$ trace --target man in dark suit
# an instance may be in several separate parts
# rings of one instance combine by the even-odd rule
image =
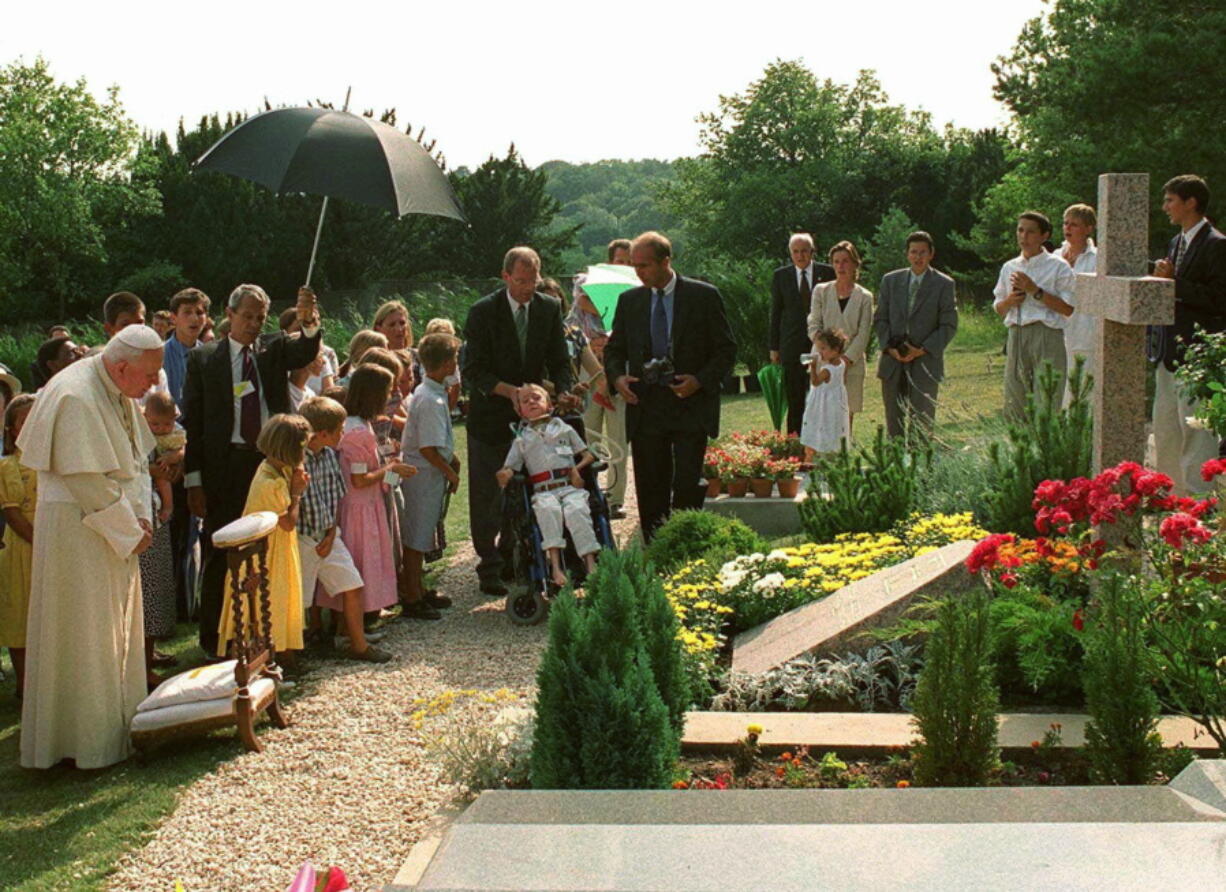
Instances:
[[[506,286],[472,304],[465,325],[462,379],[471,399],[467,418],[468,492],[472,541],[479,558],[477,570],[481,591],[493,597],[507,594],[500,580],[503,559],[495,542],[501,525],[500,493],[495,474],[504,464],[513,437],[512,427],[518,420],[516,402],[519,386],[552,381],[560,408],[575,403],[566,393],[572,385],[569,358],[564,337],[560,301],[536,291],[540,276],[540,258],[532,248],[520,246],[506,252],[502,274]]]
[[[928,434],[932,429],[939,385],[944,373],[943,352],[956,333],[958,320],[953,279],[930,266],[935,254],[933,238],[927,232],[917,231],[908,236],[906,247],[909,268],[886,273],[880,284],[874,324],[881,354],[877,375],[881,381],[888,435],[905,436],[909,419],[920,424],[916,434]]]
[[[1202,464],[1215,456],[1219,445],[1211,433],[1187,427],[1186,418],[1195,414],[1195,404],[1186,398],[1173,374],[1198,325],[1208,332],[1226,331],[1226,238],[1205,218],[1210,196],[1206,182],[1196,175],[1181,175],[1164,184],[1163,209],[1172,223],[1182,230],[1171,240],[1166,257],[1156,262],[1154,275],[1175,280],[1175,320],[1172,325],[1149,328],[1148,351],[1150,361],[1156,363],[1153,427],[1156,469],[1172,478],[1177,492],[1183,493],[1203,489],[1199,471]]]
[[[817,284],[834,280],[835,272],[829,264],[813,262],[815,248],[813,238],[805,232],[791,235],[788,246],[793,262],[775,270],[771,288],[772,301],[770,318],[769,345],[771,363],[782,363],[785,391],[788,399],[787,432],[800,433],[809,381],[808,370],[799,363],[799,355],[811,352],[812,346],[807,330],[807,320],[811,307],[812,290]]]
[[[720,382],[733,369],[736,348],[719,291],[711,285],[678,276],[671,268],[671,244],[662,234],[648,231],[632,243],[631,260],[644,286],[626,291],[618,299],[612,333],[605,349],[605,373],[611,387],[626,400],[626,435],[631,444],[640,524],[646,542],[672,510],[702,507],[706,489],[701,472],[708,437],[719,436]],[[672,371],[660,368],[659,360],[671,362]]]
[[[274,414],[289,412],[288,373],[311,363],[319,352],[321,334],[314,293],[304,288],[299,291],[297,310],[302,329],[301,338],[279,334],[261,335],[271,301],[259,285],[242,284],[231,293],[226,311],[230,326],[229,337],[199,347],[188,354],[183,394],[183,422],[187,437],[184,479],[190,511],[203,519],[205,552],[200,608],[200,642],[206,656],[217,654],[218,625],[225,599],[226,562],[222,552],[211,549],[211,534],[242,515],[248,489],[262,458],[254,445],[264,422]]]

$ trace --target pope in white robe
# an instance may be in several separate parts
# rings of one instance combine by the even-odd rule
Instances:
[[[32,581],[27,637],[27,674],[22,714],[21,765],[44,769],[71,758],[78,768],[101,768],[130,755],[129,723],[146,693],[142,608],[138,555],[149,546],[150,481],[146,461],[155,441],[135,402],[157,379],[162,360],[162,340],[147,326],[129,326],[112,338],[103,353],[79,361],[55,375],[38,396],[18,441],[24,463],[39,473],[39,491],[33,538]]]

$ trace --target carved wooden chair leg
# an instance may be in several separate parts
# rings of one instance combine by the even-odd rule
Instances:
[[[262,752],[262,747],[255,733],[254,724],[254,716],[250,700],[244,692],[240,692],[236,707],[236,722],[239,735],[246,749],[253,752]]]
[[[288,727],[289,723],[287,718],[281,707],[278,695],[274,694],[272,699],[267,708],[268,714],[273,725],[278,728],[284,728]]]

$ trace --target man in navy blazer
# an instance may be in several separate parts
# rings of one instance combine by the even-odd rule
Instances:
[[[878,370],[882,385],[887,431],[890,436],[903,436],[907,431],[907,419],[918,422],[923,433],[932,430],[939,385],[944,373],[943,352],[955,335],[958,321],[953,279],[930,266],[935,253],[933,240],[927,232],[917,231],[908,236],[906,248],[909,267],[885,274],[880,284],[874,325],[881,354]]]
[[[466,422],[468,450],[468,492],[471,537],[479,559],[477,571],[481,592],[494,597],[507,594],[500,578],[504,560],[496,543],[501,524],[501,491],[494,476],[504,463],[513,438],[512,426],[519,420],[515,403],[520,385],[552,381],[560,404],[570,401],[571,375],[559,300],[538,292],[541,260],[533,248],[521,246],[510,249],[504,257],[502,276],[506,286],[472,304],[465,323],[462,380],[471,400]]]
[[[799,362],[799,356],[812,351],[812,343],[808,335],[807,322],[811,309],[813,289],[817,284],[835,280],[835,271],[829,264],[814,262],[815,245],[812,236],[807,233],[795,233],[789,239],[789,250],[792,262],[775,270],[772,281],[768,344],[771,363],[782,364],[784,384],[788,405],[786,425],[789,433],[800,434],[809,382],[808,368]]]
[[[671,268],[672,244],[660,233],[646,232],[633,241],[630,260],[644,286],[628,290],[619,297],[611,336],[605,348],[605,369],[610,388],[625,398],[627,437],[631,444],[640,524],[646,542],[673,509],[701,508],[706,494],[701,472],[708,437],[719,436],[720,384],[734,366],[736,348],[719,291],[713,286],[677,275]]]
[[[1198,326],[1210,333],[1226,330],[1226,238],[1205,218],[1210,196],[1206,182],[1196,175],[1181,175],[1164,184],[1163,209],[1172,223],[1182,230],[1170,241],[1167,256],[1155,263],[1154,275],[1175,280],[1175,322],[1171,325],[1150,327],[1148,341],[1148,359],[1156,364],[1153,424],[1156,469],[1172,478],[1177,492],[1184,493],[1205,488],[1199,474],[1202,463],[1216,456],[1219,444],[1210,432],[1189,428],[1185,419],[1195,414],[1195,405],[1185,397],[1173,374]]]

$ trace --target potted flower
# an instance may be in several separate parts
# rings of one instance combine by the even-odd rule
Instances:
[[[733,442],[724,452],[724,459],[720,465],[720,479],[724,489],[730,497],[740,498],[746,495],[748,489],[752,463],[750,451],[742,444]]]
[[[771,496],[774,486],[774,479],[771,474],[770,467],[772,460],[768,451],[762,447],[756,447],[750,461],[750,480],[749,487],[755,497],[762,498],[767,498]]]
[[[781,498],[794,499],[798,494],[800,482],[798,475],[800,463],[798,458],[781,458],[770,461],[769,468],[770,474],[777,486]]]

